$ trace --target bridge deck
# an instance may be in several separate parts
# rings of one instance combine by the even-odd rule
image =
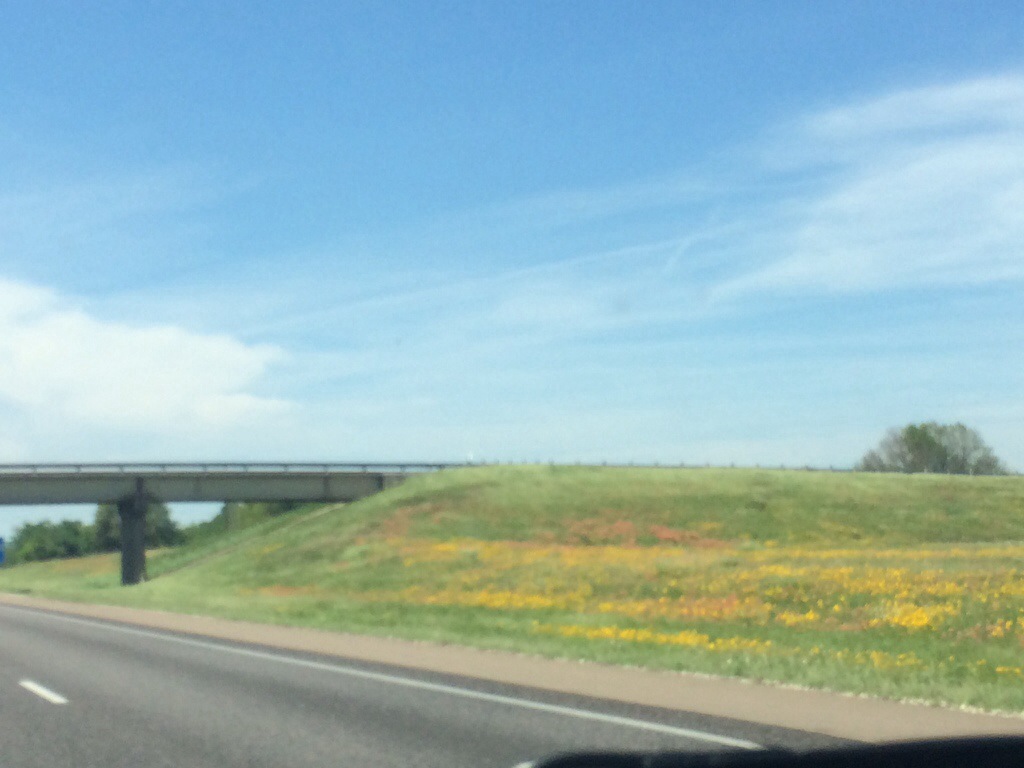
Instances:
[[[165,502],[287,501],[350,501],[369,495],[399,482],[409,474],[439,470],[451,465],[411,463],[319,464],[305,463],[204,463],[0,465],[0,505],[95,503],[115,503],[135,494],[141,482],[146,494]]]

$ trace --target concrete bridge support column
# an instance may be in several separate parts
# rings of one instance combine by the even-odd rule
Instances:
[[[145,523],[148,504],[142,480],[137,479],[135,494],[118,502],[117,507],[120,519],[121,539],[121,585],[131,585],[138,584],[146,578],[145,550]]]

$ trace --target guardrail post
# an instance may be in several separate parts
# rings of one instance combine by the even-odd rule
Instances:
[[[133,495],[122,500],[117,505],[121,526],[121,585],[134,585],[144,580],[146,576],[145,549],[145,523],[148,504],[142,478],[137,478],[135,491]]]

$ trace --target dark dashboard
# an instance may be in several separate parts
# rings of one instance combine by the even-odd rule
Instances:
[[[557,756],[533,763],[533,768],[867,768],[1005,768],[1024,765],[1024,737],[986,737],[980,738],[917,741],[875,745],[859,745],[798,753],[769,749],[761,751],[693,753],[668,752],[646,753],[582,753]]]

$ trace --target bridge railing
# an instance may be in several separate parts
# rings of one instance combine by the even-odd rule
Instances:
[[[135,475],[148,474],[204,473],[209,474],[268,473],[296,473],[386,472],[399,474],[434,471],[463,465],[450,463],[401,462],[334,463],[254,462],[237,463],[226,462],[163,462],[159,463],[58,463],[36,464],[0,464],[0,475],[113,474]]]

